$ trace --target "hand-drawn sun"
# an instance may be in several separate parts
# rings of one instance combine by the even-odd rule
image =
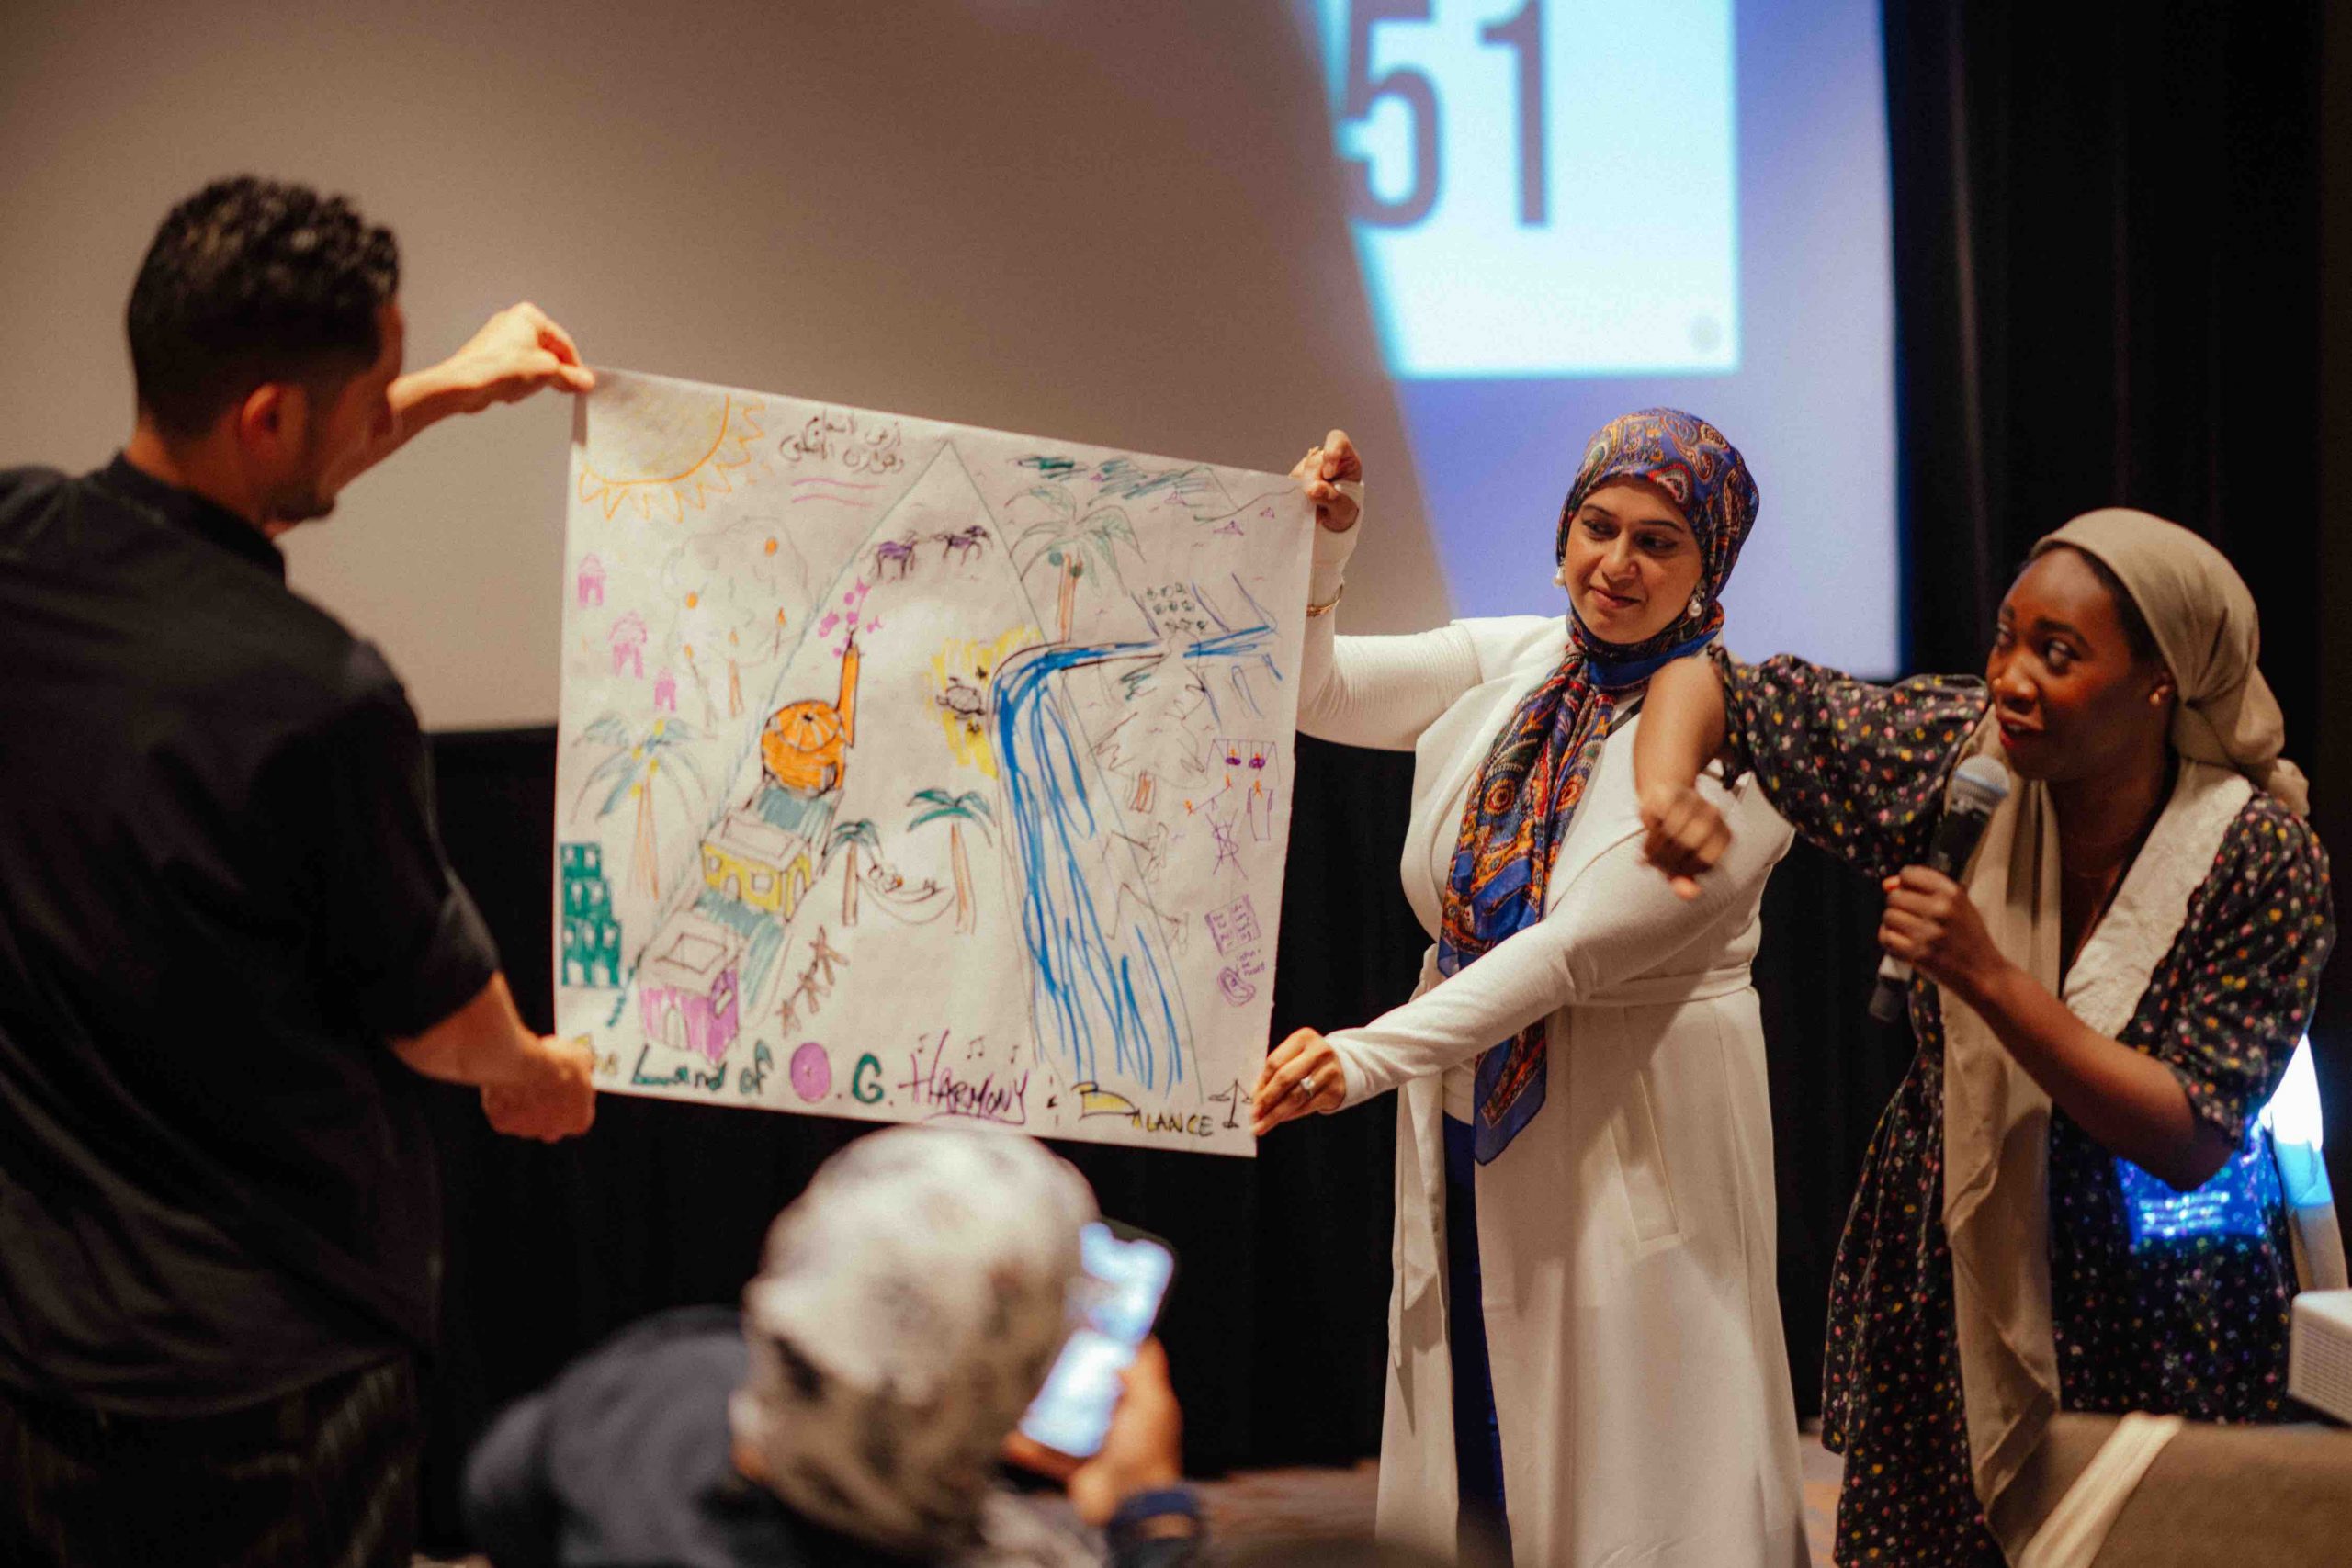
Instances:
[[[757,418],[764,404],[721,392],[708,400],[684,404],[668,418],[605,422],[605,428],[628,427],[635,433],[626,444],[600,444],[592,412],[588,443],[581,457],[577,493],[582,503],[601,503],[608,520],[625,502],[634,506],[640,519],[683,523],[687,509],[704,510],[712,496],[728,494],[753,479],[752,443],[763,434]]]

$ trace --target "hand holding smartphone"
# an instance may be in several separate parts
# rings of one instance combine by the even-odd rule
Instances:
[[[1016,1430],[1054,1455],[1080,1462],[1102,1449],[1121,1393],[1121,1376],[1152,1331],[1174,1273],[1175,1255],[1163,1239],[1116,1222],[1096,1222],[1081,1232],[1082,1258],[1093,1295],[1083,1322],[1074,1332]]]

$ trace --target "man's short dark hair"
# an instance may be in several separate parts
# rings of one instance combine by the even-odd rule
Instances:
[[[398,288],[397,244],[388,229],[369,225],[345,198],[248,175],[216,181],[175,207],[163,221],[143,262],[128,302],[127,325],[139,404],[164,432],[183,436],[200,434],[225,410],[266,381],[296,381],[314,385],[366,368],[381,351],[377,312]]]

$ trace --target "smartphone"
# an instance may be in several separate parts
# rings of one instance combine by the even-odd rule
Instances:
[[[1175,1254],[1162,1238],[1115,1222],[1094,1222],[1081,1231],[1081,1253],[1091,1297],[1083,1321],[1074,1332],[1019,1425],[1019,1431],[1045,1448],[1074,1459],[1087,1459],[1102,1449],[1121,1392],[1120,1377],[1145,1339],[1149,1337],[1175,1271]]]

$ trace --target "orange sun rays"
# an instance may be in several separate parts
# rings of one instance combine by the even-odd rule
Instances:
[[[756,418],[764,405],[755,400],[741,400],[723,395],[718,407],[715,433],[706,448],[668,463],[658,458],[646,465],[658,470],[675,466],[676,471],[631,476],[601,472],[582,454],[576,492],[582,503],[601,505],[608,521],[625,502],[634,507],[641,520],[682,523],[688,510],[704,511],[713,497],[729,494],[752,480],[754,456],[750,444],[764,433]]]

